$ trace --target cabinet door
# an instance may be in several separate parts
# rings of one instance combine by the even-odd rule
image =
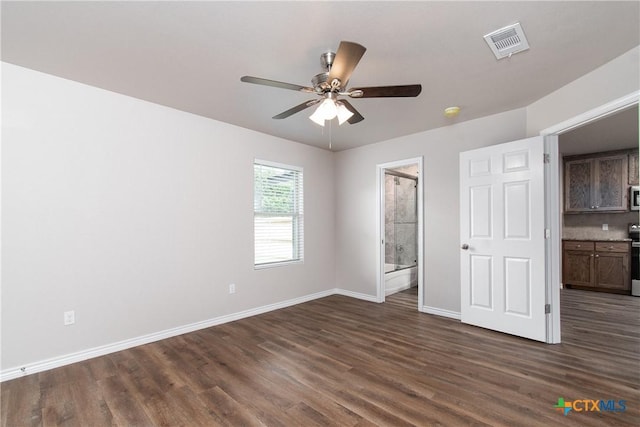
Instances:
[[[594,173],[594,195],[593,202],[597,211],[614,211],[627,210],[627,180],[628,176],[627,169],[627,165],[628,159],[627,155],[620,155],[609,157],[597,158],[593,160],[595,168]]]
[[[565,164],[565,212],[574,212],[593,211],[592,196],[593,191],[592,184],[594,179],[593,170],[593,162],[589,159],[581,160],[567,161]]]
[[[592,251],[565,250],[563,256],[563,284],[567,285],[586,286],[594,286],[594,255]]]
[[[629,254],[621,253],[615,253],[597,252],[595,255],[595,276],[597,287],[602,288],[620,290],[626,291],[630,290]]]
[[[629,155],[628,176],[628,181],[629,185],[640,185],[639,158],[639,154],[637,150]]]

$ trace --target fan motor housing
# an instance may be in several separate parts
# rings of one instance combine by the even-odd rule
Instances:
[[[314,88],[316,92],[321,93],[330,90],[332,86],[328,83],[329,71],[321,73],[314,76],[311,81]]]
[[[323,93],[330,92],[334,90],[339,89],[338,84],[334,88],[328,80],[329,74],[335,58],[336,56],[336,52],[328,51],[320,55],[320,61],[321,65],[325,72],[315,75],[311,80],[314,88],[317,93]]]

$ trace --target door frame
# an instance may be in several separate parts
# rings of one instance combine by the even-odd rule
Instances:
[[[423,156],[379,164],[376,167],[376,187],[377,199],[376,222],[377,222],[376,233],[377,242],[379,243],[378,254],[376,262],[377,269],[376,280],[377,289],[376,302],[383,303],[386,297],[384,276],[385,254],[384,236],[385,230],[385,170],[390,169],[417,164],[418,168],[417,197],[417,217],[418,221],[417,250],[418,305],[416,310],[423,311],[424,303],[424,271],[423,267],[424,263],[423,257],[424,249],[423,224],[424,220],[423,198],[424,190]]]
[[[545,211],[551,238],[547,240],[547,302],[551,304],[550,318],[547,324],[547,344],[560,343],[561,333],[560,320],[560,292],[562,272],[561,242],[562,230],[562,205],[561,201],[562,169],[562,163],[559,157],[558,136],[569,131],[631,107],[640,103],[640,91],[636,91],[629,94],[587,111],[569,119],[544,129],[538,134],[545,137],[545,153],[549,154],[550,160],[549,167],[545,172],[546,183],[545,202]]]

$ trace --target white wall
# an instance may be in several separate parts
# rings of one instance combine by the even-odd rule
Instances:
[[[374,296],[376,292],[376,259],[379,247],[376,238],[376,164],[424,156],[424,227],[425,243],[424,262],[425,306],[452,312],[460,312],[459,249],[459,152],[518,139],[525,137],[525,109],[512,111],[354,149],[336,153],[335,173],[336,213],[336,287]]]
[[[527,136],[534,136],[539,135],[540,131],[577,116],[588,111],[630,94],[640,89],[640,45],[587,74],[531,104],[526,108],[527,114]]]
[[[333,162],[332,153],[4,63],[2,70],[2,366],[2,371],[40,361],[303,296],[335,288]],[[305,264],[256,271],[253,267],[253,158],[270,160],[304,167],[305,188]],[[75,310],[76,324],[63,327],[63,311]],[[237,284],[237,294],[228,295],[228,284]]]
[[[425,306],[454,313],[460,311],[458,161],[459,152],[519,139],[639,89],[639,48],[634,49],[528,107],[335,154],[4,63],[2,69],[2,231],[1,372],[126,340],[341,288],[354,295],[376,295],[376,164],[424,156]],[[252,160],[256,158],[303,166],[305,174],[305,264],[254,271],[252,248]],[[69,327],[62,326],[62,312],[75,309],[77,322]],[[228,283],[237,284],[237,294],[228,295]]]

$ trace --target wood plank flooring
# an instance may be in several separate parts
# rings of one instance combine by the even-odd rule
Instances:
[[[1,426],[371,426],[445,425],[566,426],[640,425],[640,298],[575,290],[562,291],[562,345],[548,345],[465,325],[456,320],[418,313],[415,288],[389,297],[383,305],[337,295],[154,343],[3,383],[1,393]],[[583,399],[626,400],[625,412],[570,412],[565,416],[554,407],[559,397],[569,401]]]

